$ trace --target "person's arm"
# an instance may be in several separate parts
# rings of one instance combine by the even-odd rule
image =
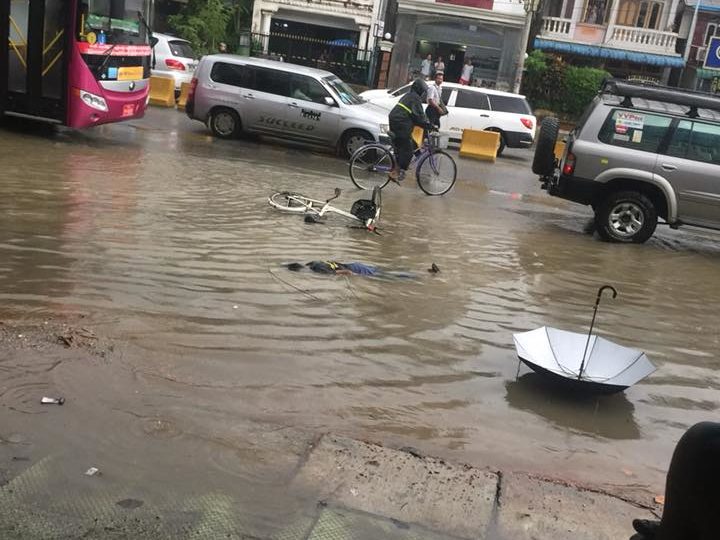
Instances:
[[[441,114],[444,112],[442,107],[440,103],[440,93],[438,89],[437,93],[434,92],[432,98],[428,97],[428,105],[433,107],[437,112]]]
[[[419,97],[413,100],[410,106],[411,110],[410,117],[414,125],[421,126],[419,127],[427,128],[430,123],[423,109],[422,103]]]

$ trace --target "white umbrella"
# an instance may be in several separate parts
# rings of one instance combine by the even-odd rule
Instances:
[[[610,393],[621,391],[638,382],[652,373],[656,368],[642,351],[622,346],[592,334],[594,324],[601,295],[606,288],[612,290],[614,299],[618,294],[614,288],[606,285],[599,289],[589,333],[587,335],[557,329],[545,326],[531,331],[512,335],[518,356],[522,362],[538,373],[544,374],[568,385],[595,392]]]

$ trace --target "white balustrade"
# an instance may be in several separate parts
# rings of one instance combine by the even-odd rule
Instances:
[[[571,19],[555,17],[543,17],[543,25],[541,35],[546,37],[565,38],[570,38]]]
[[[615,26],[612,31],[612,35],[608,41],[608,45],[619,48],[623,48],[639,52],[666,54],[676,54],[676,42],[678,37],[676,33],[632,27],[620,26]]]

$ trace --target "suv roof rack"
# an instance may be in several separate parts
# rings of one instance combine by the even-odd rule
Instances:
[[[639,98],[691,107],[687,116],[698,117],[697,109],[700,108],[720,111],[720,98],[709,94],[685,89],[630,81],[618,79],[606,79],[601,86],[600,93],[624,97],[623,106],[632,107],[631,98]]]

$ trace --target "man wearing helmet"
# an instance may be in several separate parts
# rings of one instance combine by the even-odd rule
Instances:
[[[389,113],[389,125],[393,140],[398,168],[390,172],[390,179],[397,181],[402,180],[411,162],[414,150],[414,143],[412,136],[414,126],[419,126],[426,129],[431,126],[423,109],[428,86],[424,80],[418,78],[413,83],[410,90],[406,93]]]

